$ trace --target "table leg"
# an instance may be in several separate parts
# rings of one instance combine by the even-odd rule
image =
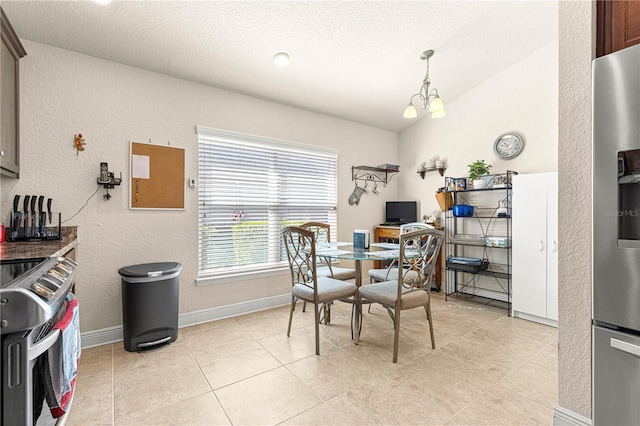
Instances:
[[[352,324],[354,337],[354,342],[356,345],[359,344],[360,327],[360,323],[362,319],[362,310],[360,297],[358,292],[356,292],[354,304],[354,312]],[[355,276],[356,286],[358,290],[362,284],[361,260],[355,260]]]

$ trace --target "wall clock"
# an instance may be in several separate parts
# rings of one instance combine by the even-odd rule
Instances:
[[[499,159],[509,160],[514,158],[520,154],[523,148],[524,144],[521,136],[515,133],[505,133],[497,138],[495,142],[493,147],[494,153]]]

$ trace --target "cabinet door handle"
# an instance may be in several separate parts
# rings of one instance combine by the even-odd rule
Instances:
[[[557,242],[556,240],[552,240],[553,244],[553,248],[552,251],[555,252],[557,251]]]
[[[539,250],[541,253],[544,249],[544,243],[542,239],[539,239]]]
[[[610,338],[610,345],[611,347],[633,355],[640,357],[640,346],[635,345],[615,338]]]

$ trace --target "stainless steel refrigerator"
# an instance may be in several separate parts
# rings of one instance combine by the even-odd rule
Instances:
[[[640,425],[640,45],[593,60],[593,213],[593,415],[594,425]]]

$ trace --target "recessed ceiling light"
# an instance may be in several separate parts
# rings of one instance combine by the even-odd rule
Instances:
[[[281,52],[275,55],[273,59],[275,64],[278,66],[285,66],[289,63],[290,59],[289,55],[287,53]]]
[[[102,5],[106,5],[110,4],[112,0],[92,0],[96,3]]]

